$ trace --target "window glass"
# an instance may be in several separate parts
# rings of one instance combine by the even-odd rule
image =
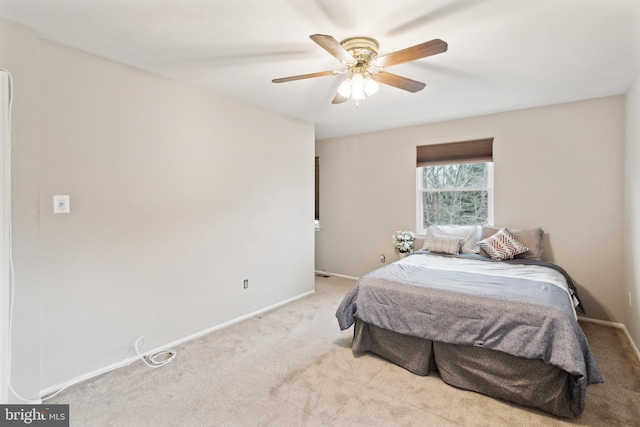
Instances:
[[[492,162],[487,162],[428,166],[417,168],[418,174],[418,212],[417,225],[418,231],[424,232],[429,225],[443,225],[447,224],[468,225],[477,225],[486,224],[490,218],[492,201],[491,183],[492,179]]]

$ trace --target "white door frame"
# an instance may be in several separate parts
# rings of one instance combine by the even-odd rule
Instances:
[[[0,172],[0,404],[8,403],[9,395],[10,361],[10,321],[11,279],[11,261],[10,257],[11,245],[11,153],[10,130],[10,99],[11,95],[10,80],[10,75],[6,70],[0,69]]]

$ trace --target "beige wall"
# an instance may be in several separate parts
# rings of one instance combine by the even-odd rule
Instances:
[[[638,118],[640,114],[640,74],[627,94],[626,101],[626,134],[625,157],[625,231],[624,235],[625,287],[626,314],[624,322],[636,345],[640,345],[640,167],[640,122]]]
[[[622,264],[623,172],[624,125],[624,96],[611,97],[425,125],[363,135],[325,140],[316,142],[316,153],[320,158],[320,218],[322,229],[316,232],[316,269],[353,276],[359,276],[382,265],[378,258],[384,253],[389,261],[397,260],[391,240],[392,232],[402,229],[415,230],[415,147],[419,145],[494,137],[494,225],[517,228],[541,226],[545,231],[544,258],[565,268],[575,280],[589,317],[620,322],[624,320],[624,305]]]
[[[16,82],[16,104],[33,104],[34,112],[16,107],[15,120],[30,123],[42,132],[25,137],[33,148],[33,156],[21,155],[23,139],[19,133],[13,141],[18,151],[12,167],[16,177],[27,175],[36,182],[14,188],[14,200],[29,196],[28,203],[14,203],[16,226],[30,218],[40,262],[23,251],[16,252],[17,291],[22,292],[28,275],[34,274],[32,295],[19,296],[15,307],[29,319],[37,319],[36,327],[26,328],[27,320],[18,319],[16,327],[25,331],[15,338],[14,360],[30,359],[40,388],[24,391],[34,398],[34,393],[132,357],[136,338],[144,334],[148,351],[313,290],[313,185],[314,125],[245,105],[202,89],[179,83],[38,38],[26,53],[37,59],[30,69],[42,83],[27,101],[24,92],[33,92],[32,81],[26,82],[26,69],[12,69]],[[53,215],[52,195],[67,194],[71,196],[71,214]],[[10,31],[12,43],[26,44],[34,39],[32,32]],[[24,353],[28,342],[36,342],[40,350],[33,356]],[[27,379],[16,373],[12,382],[20,388]],[[24,245],[24,234],[15,233],[18,246]],[[249,289],[243,289],[243,279],[249,279]]]

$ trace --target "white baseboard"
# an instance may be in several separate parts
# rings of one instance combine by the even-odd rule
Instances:
[[[624,324],[596,319],[584,317],[579,317],[579,320],[613,327],[620,329],[622,329],[634,353],[640,362],[640,352]]]
[[[150,350],[145,350],[144,354],[151,354],[164,349],[171,348],[213,332],[254,317],[315,293],[315,289],[266,307],[231,320],[169,343],[163,346]],[[40,391],[40,396],[45,397],[46,396],[87,380],[106,373],[129,365],[141,359],[136,355],[122,361],[87,373],[74,378],[64,383],[51,386]]]
[[[127,366],[140,359],[138,356],[132,356],[120,362],[112,364],[107,366],[87,373],[74,378],[64,383],[51,386],[41,390],[40,395],[43,401],[48,399],[53,394],[62,392],[65,389],[90,379],[117,369]]]
[[[150,354],[163,349],[171,348],[213,332],[275,309],[287,304],[315,293],[315,289],[291,298],[242,316],[174,341],[152,350],[144,352]],[[128,358],[122,361],[87,373],[74,378],[64,383],[51,386],[40,391],[40,396],[45,397],[53,393],[114,370],[127,366],[140,359],[137,355]],[[640,352],[624,324],[583,317],[579,317],[580,320],[617,328],[623,330],[637,358],[640,362]],[[348,279],[357,280],[358,277],[320,271],[315,272],[319,274],[334,276]]]
[[[332,276],[349,279],[353,280],[357,280],[360,278],[358,277],[351,276],[328,272],[320,270],[316,270],[315,273],[318,275],[326,277]]]

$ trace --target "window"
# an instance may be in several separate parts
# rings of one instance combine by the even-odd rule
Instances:
[[[429,225],[455,224],[460,225],[485,224],[492,221],[492,184],[493,180],[492,155],[492,139],[481,140],[417,147],[417,234],[425,234]]]

